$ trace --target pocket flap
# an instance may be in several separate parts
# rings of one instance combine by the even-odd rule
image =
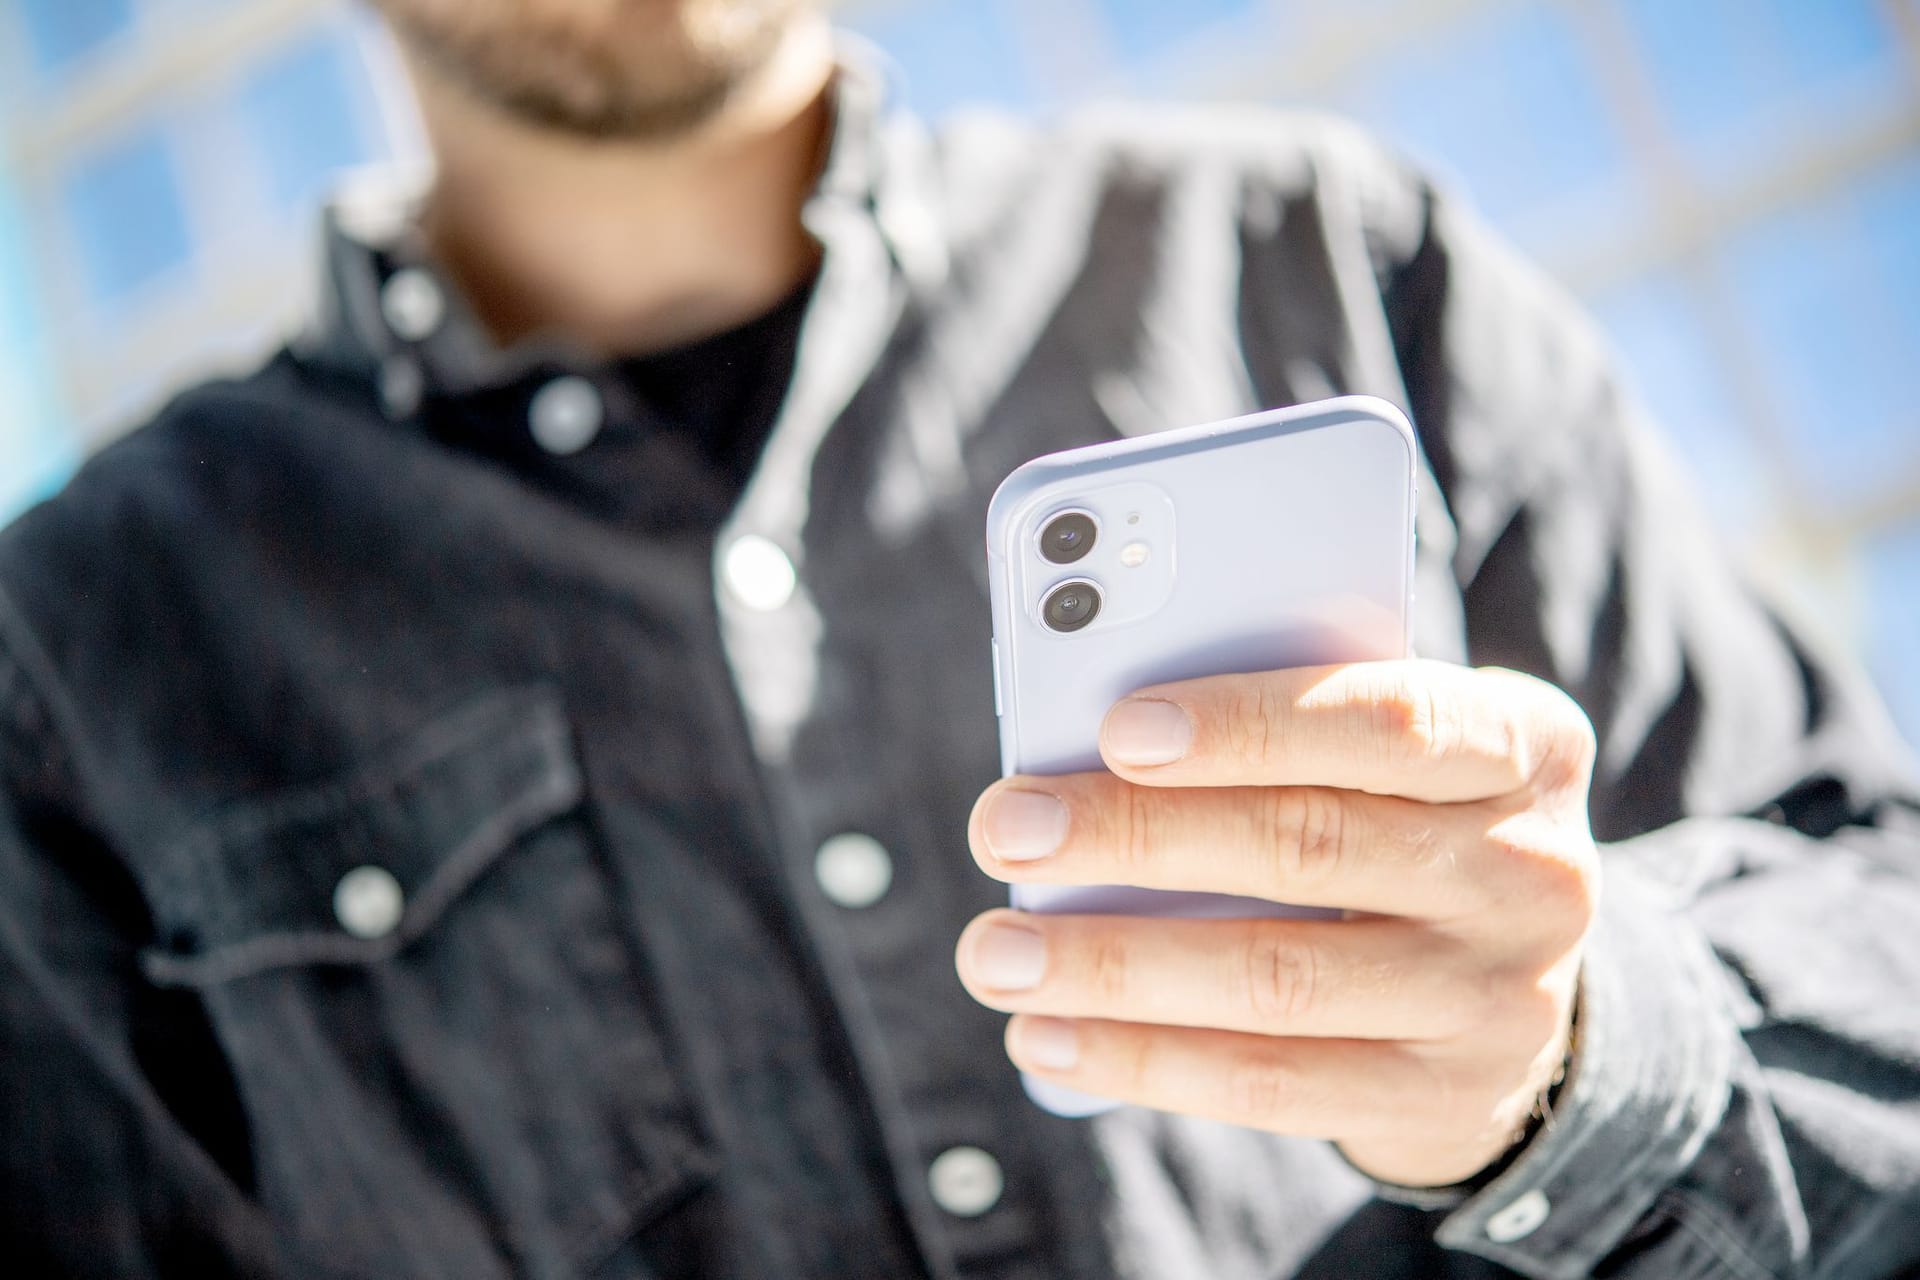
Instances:
[[[161,857],[148,885],[162,942],[141,957],[151,979],[173,985],[205,985],[284,965],[368,963],[389,957],[432,925],[445,908],[520,836],[578,805],[583,795],[582,777],[558,694],[547,686],[491,692],[436,720],[369,764],[342,778],[238,803],[193,829]]]

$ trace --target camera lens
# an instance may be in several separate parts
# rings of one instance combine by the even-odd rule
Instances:
[[[1040,550],[1045,559],[1056,564],[1070,564],[1082,559],[1091,550],[1095,540],[1096,528],[1092,518],[1083,512],[1069,512],[1056,517],[1046,525],[1040,537]]]
[[[1077,631],[1088,625],[1098,613],[1101,605],[1101,598],[1097,589],[1092,583],[1083,580],[1064,583],[1052,590],[1043,602],[1042,613],[1046,625],[1055,632],[1068,633]]]

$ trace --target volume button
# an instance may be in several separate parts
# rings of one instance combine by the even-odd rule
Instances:
[[[990,646],[995,714],[997,718],[1004,716],[1002,697],[1000,658],[996,639],[990,639]]]

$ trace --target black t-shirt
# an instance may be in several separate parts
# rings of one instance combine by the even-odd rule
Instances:
[[[651,421],[652,428],[689,436],[737,495],[746,482],[772,428],[792,376],[802,323],[814,287],[811,277],[768,312],[733,329],[668,350],[616,361],[608,374],[623,385]]]

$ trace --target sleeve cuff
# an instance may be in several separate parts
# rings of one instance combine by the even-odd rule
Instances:
[[[1621,1243],[1667,1186],[1691,1163],[1726,1112],[1739,1037],[1717,960],[1695,927],[1668,907],[1655,883],[1641,877],[1627,859],[1609,859],[1602,907],[1583,962],[1578,1047],[1551,1124],[1541,1129],[1505,1172],[1470,1194],[1442,1189],[1382,1188],[1387,1197],[1424,1208],[1452,1210],[1435,1233],[1440,1245],[1486,1258],[1536,1280],[1582,1280]]]

